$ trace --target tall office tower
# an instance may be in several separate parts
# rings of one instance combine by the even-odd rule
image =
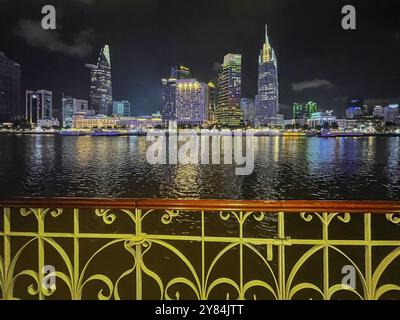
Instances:
[[[73,125],[73,118],[74,114],[79,113],[84,113],[87,115],[93,115],[93,110],[89,110],[88,104],[88,100],[76,99],[75,98],[68,96],[67,96],[62,99],[62,121],[63,127],[72,127]]]
[[[113,116],[125,116],[129,117],[131,114],[131,109],[130,111],[131,105],[130,107],[130,102],[125,100],[121,100],[123,101],[113,101],[113,113],[112,111]]]
[[[208,86],[208,103],[207,118],[209,122],[215,122],[215,111],[217,107],[218,101],[218,89],[215,84],[211,81],[210,81],[207,86]]]
[[[97,65],[93,65],[89,64],[85,65],[90,69],[90,89],[89,108],[95,110],[96,115],[97,114],[111,115],[112,111],[112,105],[113,101],[112,94],[112,84],[111,67],[110,50],[109,45],[105,45],[101,51],[98,60]]]
[[[224,57],[224,61],[219,76],[219,84],[218,105],[215,114],[217,122],[222,126],[234,127],[241,125],[243,113],[240,107],[241,91],[241,54],[228,54]]]
[[[240,102],[240,105],[243,112],[243,118],[246,125],[251,125],[253,126],[255,122],[255,99],[247,98],[242,98]]]
[[[21,72],[19,64],[7,58],[4,53],[0,52],[0,122],[4,122],[14,120],[17,116],[21,116],[24,114],[21,110],[21,94],[20,90],[21,84]]]
[[[178,67],[175,66],[171,68],[171,73],[169,79],[162,79],[162,92],[161,111],[163,122],[167,126],[170,121],[176,121],[176,81],[180,79],[189,79],[191,75],[190,69],[186,67],[182,66]]]
[[[26,99],[26,118],[32,125],[33,123],[38,124],[38,120],[48,120],[52,119],[52,110],[53,106],[52,101],[52,92],[47,90],[41,90],[35,91],[27,90],[25,95]]]
[[[176,82],[176,116],[177,124],[180,125],[201,126],[206,122],[207,118],[208,97],[207,88],[207,84],[198,82],[196,79],[178,79]]]
[[[266,39],[262,49],[261,49],[259,57],[258,82],[258,102],[256,108],[256,121],[257,125],[265,125],[276,124],[276,118],[279,111],[279,95],[278,72],[277,59],[274,50],[270,44],[268,36],[268,31],[266,25]]]
[[[346,118],[351,119],[361,118],[363,116],[365,108],[362,97],[352,97],[348,99],[348,101],[346,109]]]
[[[310,115],[318,111],[318,107],[316,103],[309,101],[311,102],[303,103],[294,103],[292,107],[293,109],[293,119],[308,119],[312,116]]]

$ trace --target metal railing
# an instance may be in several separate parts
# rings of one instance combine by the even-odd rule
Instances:
[[[232,299],[400,299],[400,202],[364,201],[267,201],[123,199],[118,200],[62,198],[54,199],[23,199],[0,200],[2,211],[0,218],[0,297],[6,299]],[[352,280],[350,286],[344,282],[344,278]]]

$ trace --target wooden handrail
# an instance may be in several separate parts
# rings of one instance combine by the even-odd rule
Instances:
[[[333,212],[366,213],[400,213],[400,201],[372,201],[366,200],[344,201],[300,200],[280,200],[276,201],[252,200],[209,200],[205,199],[199,200],[157,199],[139,199],[135,198],[117,199],[75,198],[16,198],[12,199],[0,199],[0,207],[11,207],[66,208],[111,208],[130,209],[134,208],[147,209],[166,209],[223,211],[232,210],[257,211],[295,213],[302,212]]]

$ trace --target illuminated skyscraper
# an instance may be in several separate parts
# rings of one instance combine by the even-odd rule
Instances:
[[[180,79],[188,79],[192,76],[189,68],[182,66],[175,66],[171,68],[170,78],[166,79],[162,79],[162,91],[161,112],[163,121],[166,126],[170,121],[176,121],[176,81]]]
[[[277,59],[274,51],[269,42],[267,26],[266,27],[266,39],[262,49],[261,49],[259,57],[258,82],[258,100],[256,108],[256,125],[265,125],[276,124],[277,115],[279,111],[279,95],[278,74]]]
[[[86,65],[90,70],[90,78],[91,76],[90,85],[90,92],[89,105],[90,109],[94,109],[97,114],[111,115],[112,111],[112,105],[113,101],[112,94],[112,84],[111,67],[110,50],[108,45],[105,45],[101,51],[98,60],[97,65]]]
[[[241,54],[228,54],[224,57],[224,61],[219,76],[219,86],[218,105],[215,112],[216,120],[221,126],[238,126],[242,123],[243,113],[240,107],[241,91]]]
[[[21,92],[20,91],[20,85],[21,72],[19,64],[7,58],[4,53],[0,52],[0,122],[10,121],[14,119],[18,116],[22,115],[20,103]]]

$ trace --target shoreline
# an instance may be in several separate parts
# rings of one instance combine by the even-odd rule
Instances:
[[[318,132],[317,134],[310,132],[303,132],[299,134],[294,133],[290,131],[286,131],[278,134],[254,133],[254,137],[274,137],[297,138],[308,138],[315,137],[331,139],[332,138],[353,138],[376,137],[400,137],[400,133],[367,133],[360,135],[341,135],[325,136],[321,136]],[[18,132],[4,131],[0,131],[0,135],[26,135],[30,136],[35,135],[47,136],[52,135],[52,136],[73,137],[78,137],[87,136],[95,138],[99,136],[92,136],[91,133],[80,135],[60,135],[59,132]],[[118,137],[141,136],[146,136],[146,133],[122,133],[117,135],[100,135],[103,137]],[[219,136],[227,136],[227,134],[222,132]]]

